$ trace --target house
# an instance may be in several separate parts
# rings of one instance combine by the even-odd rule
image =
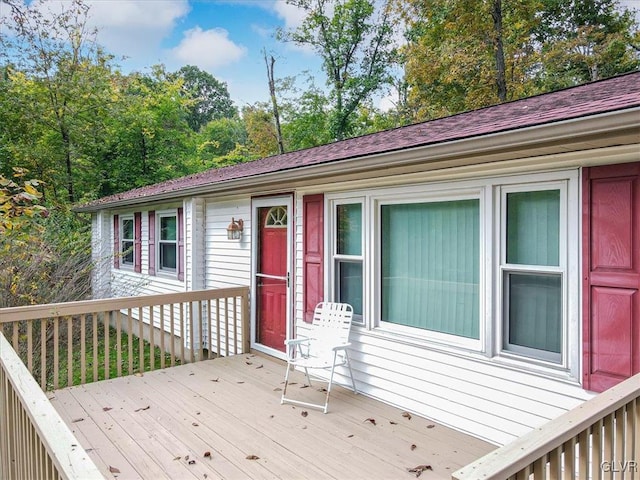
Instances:
[[[250,339],[253,349],[283,358],[284,340],[302,333],[318,300],[348,301],[356,311],[351,356],[360,392],[497,444],[506,444],[640,370],[640,71],[613,78],[461,114],[205,172],[117,194],[78,207],[76,211],[92,213],[94,258],[114,257],[96,271],[96,296],[174,292],[234,286],[250,286],[252,319]]]

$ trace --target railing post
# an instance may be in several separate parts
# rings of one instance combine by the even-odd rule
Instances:
[[[242,353],[249,353],[250,349],[251,332],[250,331],[250,314],[249,291],[248,286],[244,291],[242,295],[242,311],[241,315],[242,327],[242,343],[243,349]]]

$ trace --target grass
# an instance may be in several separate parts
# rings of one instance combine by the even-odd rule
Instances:
[[[121,375],[118,374],[117,333],[115,328],[109,326],[109,347],[107,352],[105,344],[104,326],[100,323],[98,327],[98,339],[95,362],[97,373],[96,381],[129,375],[129,335],[122,332],[120,338],[121,346]],[[131,334],[131,339],[133,348],[131,360],[132,364],[132,373],[143,372],[151,370],[151,362],[153,358],[153,369],[161,369],[161,356],[164,354],[165,366],[171,365],[171,354],[163,353],[159,347],[155,346],[152,353],[150,342],[143,341],[144,347],[141,357],[139,350],[139,337]],[[67,342],[60,342],[58,388],[63,388],[69,386],[68,381]],[[94,352],[93,343],[88,333],[85,356],[86,374],[85,383],[94,382]],[[72,385],[82,384],[81,371],[81,352],[79,342],[73,347],[72,362]],[[51,365],[47,373],[47,390],[53,389],[53,369]],[[108,378],[106,374],[105,361],[108,357]],[[180,363],[179,359],[175,359],[175,365]]]

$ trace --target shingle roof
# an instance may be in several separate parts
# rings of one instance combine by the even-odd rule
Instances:
[[[640,71],[629,74],[523,99],[407,126],[354,138],[316,147],[264,158],[251,162],[214,169],[105,197],[81,206],[80,208],[107,206],[111,203],[147,198],[151,201],[155,196],[190,188],[212,185],[222,182],[355,158],[497,133],[615,111],[640,106]]]

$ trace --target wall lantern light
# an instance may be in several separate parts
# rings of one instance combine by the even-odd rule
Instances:
[[[243,230],[243,222],[242,218],[236,221],[232,216],[232,220],[227,229],[227,235],[229,240],[237,240],[241,239]]]

